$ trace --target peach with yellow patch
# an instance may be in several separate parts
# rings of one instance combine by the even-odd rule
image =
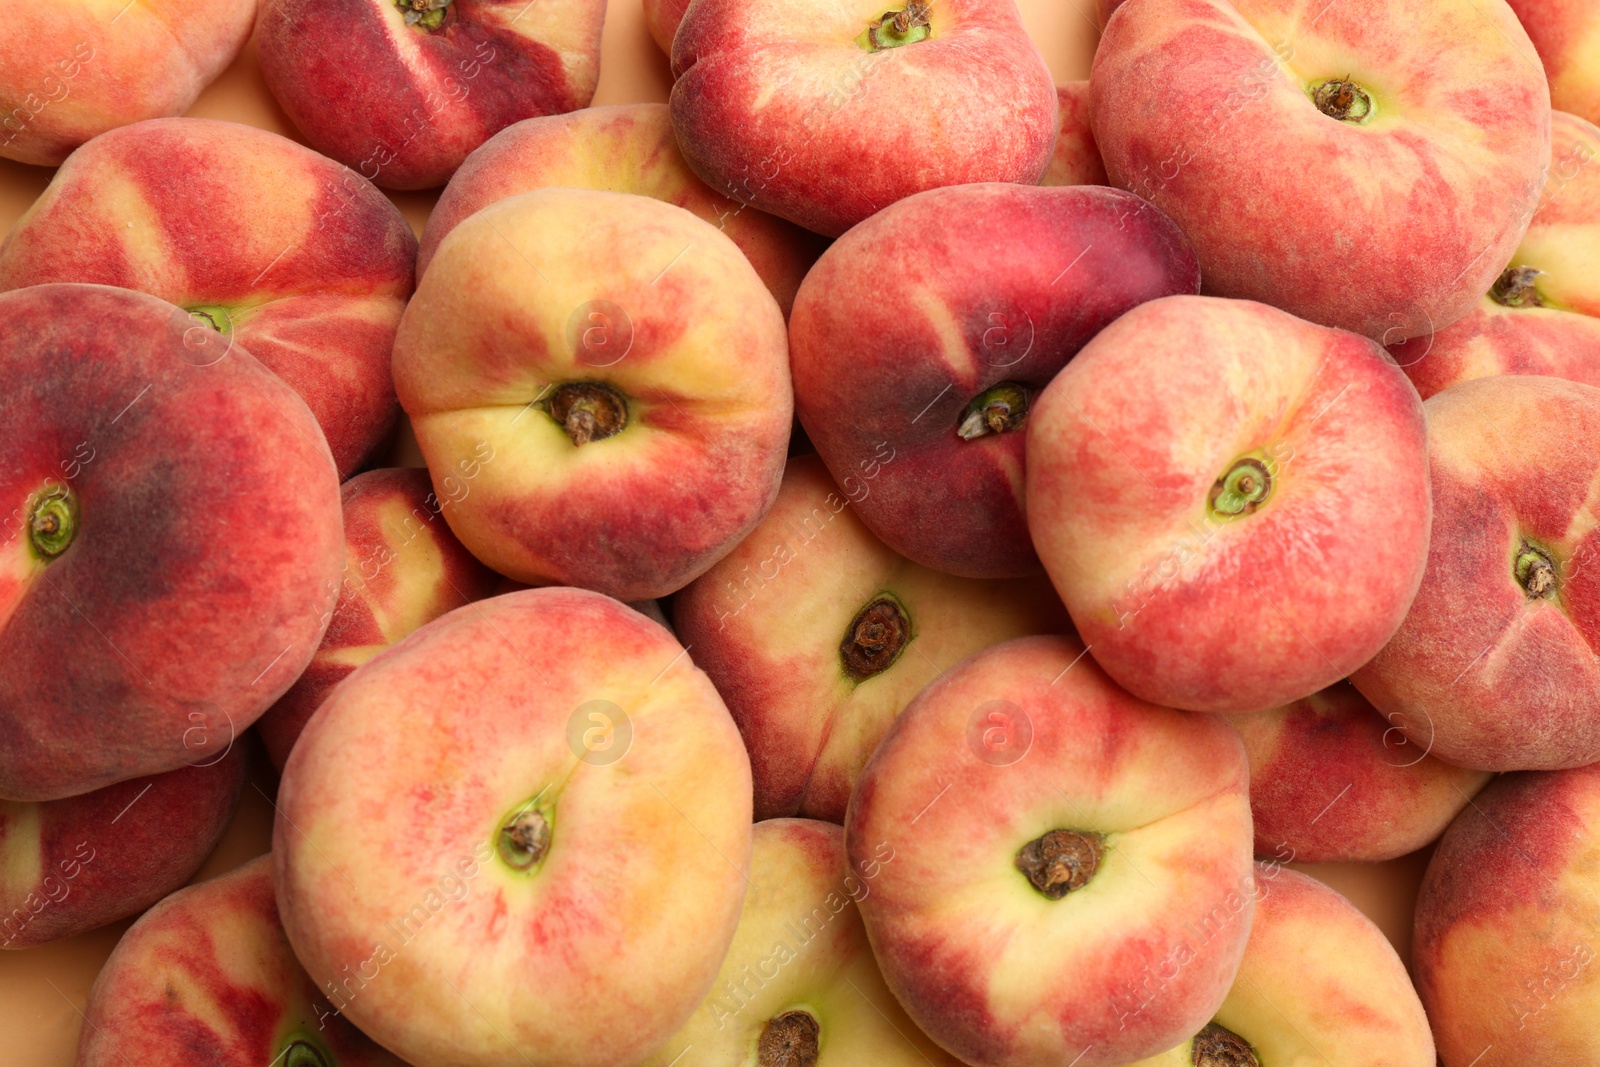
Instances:
[[[672,1067],[690,1062],[703,1067],[841,1067],[963,1067],[917,1029],[885,985],[867,940],[856,903],[871,895],[877,874],[895,859],[893,849],[884,849],[855,867],[847,863],[841,827],[805,819],[775,819],[755,824],[749,887],[737,932],[713,988],[687,1024],[646,1060],[643,1067]]]
[[[645,103],[583,109],[572,114],[528,119],[506,128],[474,152],[454,175],[430,215],[421,242],[417,276],[423,275],[437,246],[456,225],[476,211],[507,197],[551,185],[645,195],[682,207],[722,230],[744,253],[787,315],[802,278],[825,244],[821,238],[787,222],[742,205],[710,190],[688,167],[678,149],[665,104]]]
[[[274,832],[278,900],[295,953],[348,1019],[409,1062],[475,1067],[522,1061],[540,1067],[607,1067],[641,1060],[685,1023],[709,991],[739,923],[751,848],[750,773],[738,732],[711,683],[663,628],[606,596],[575,589],[534,589],[466,605],[428,624],[360,668],[336,688],[307,726],[284,769]]]
[[[144,291],[191,311],[195,329],[215,328],[242,345],[302,396],[325,433],[341,474],[347,477],[386,438],[398,413],[388,362],[401,311],[412,292],[416,239],[402,215],[376,188],[353,172],[285,138],[237,123],[197,119],[147,121],[103,135],[74,153],[0,246],[0,290],[53,282],[90,282]]]
[[[268,88],[311,145],[386,189],[420,189],[443,185],[468,154],[504,127],[526,118],[586,108],[596,89],[605,0],[296,0],[262,0],[257,37],[261,71]]]
[[[654,599],[683,587],[733,548],[763,516],[776,496],[793,416],[783,315],[752,267],[729,238],[682,208],[638,195],[549,187],[502,200],[464,220],[440,245],[398,331],[393,366],[397,389],[441,496],[441,478],[476,469],[469,493],[445,513],[452,529],[473,554],[500,573],[530,585],[567,584],[592,588],[624,600]]]
[[[1069,81],[1058,87],[1060,128],[1051,162],[1040,184],[1045,185],[1105,185],[1110,183],[1095,141],[1090,121],[1089,96],[1089,81]]]
[[[494,594],[502,579],[471,556],[450,531],[442,513],[452,502],[434,495],[426,470],[389,468],[365,472],[344,483],[341,491],[345,542],[345,567],[324,639],[303,675],[255,725],[275,766],[281,771],[301,730],[332,688],[361,665],[426,623],[462,605]]]
[[[120,940],[90,990],[76,1067],[161,1067],[179,1062],[219,1067],[406,1067],[339,1016],[296,960],[280,922],[274,898],[271,856],[261,856],[226,874],[172,894],[140,918]]]
[[[255,0],[59,0],[29,8],[14,30],[11,47],[0,51],[0,157],[46,166],[57,166],[77,147],[98,134],[142,120],[182,114],[243,49],[255,22]]]
[[[1331,1064],[1371,1067],[1436,1067],[1437,1059],[1427,1016],[1403,964],[1384,934],[1360,910],[1333,889],[1306,875],[1268,863],[1257,863],[1254,919],[1241,965],[1228,996],[1211,1021],[1194,1036],[1174,1048],[1129,1067],[1326,1067]]]
[[[665,55],[670,57],[674,38],[678,27],[688,6],[689,0],[642,0],[645,22],[652,39]]]
[[[1208,295],[1258,300],[1319,324],[1352,330],[1387,344],[1441,329],[1467,314],[1512,257],[1543,185],[1550,149],[1550,90],[1521,25],[1500,0],[1377,0],[1353,5],[1312,0],[1141,0],[1120,6],[1107,23],[1090,75],[1093,131],[1112,183],[1145,196],[1173,217],[1195,244]]]
[[[1600,123],[1600,12],[1589,0],[1508,0],[1535,48],[1549,80],[1552,102],[1555,107],[1579,115],[1593,123]]]
[[[1110,1067],[1158,1053],[1195,1034],[1221,1007],[1245,949],[1254,903],[1246,760],[1238,738],[1219,718],[1191,715],[1144,703],[1116,686],[1073,638],[1038,637],[1015,640],[979,653],[942,675],[902,713],[872,757],[853,795],[846,824],[847,855],[856,866],[886,846],[895,853],[859,906],[884,977],[912,1019],[947,1051],[976,1067]]]
[[[1459,381],[1498,374],[1551,375],[1600,387],[1600,128],[1559,110],[1552,115],[1552,155],[1549,176],[1525,237],[1500,278],[1464,318],[1443,330],[1390,346],[1390,350],[1425,399]]]
[[[736,549],[677,595],[673,607],[678,632],[727,701],[751,754],[757,819],[793,815],[842,823],[853,783],[895,716],[943,670],[985,647],[1022,635],[1070,632],[1065,612],[1047,584],[1031,579],[985,580],[962,578],[928,569],[893,552],[864,526],[852,505],[874,492],[873,468],[847,480],[850,489],[839,489],[816,456],[791,458],[774,509]]]
[[[1594,885],[1600,852],[1600,768],[1593,765],[1564,771],[1506,774],[1487,787],[1447,831],[1429,863],[1417,899],[1412,961],[1419,991],[1432,1021],[1443,1067],[1519,1067],[1526,1064],[1580,1065],[1600,1062],[1600,1035],[1593,1023],[1600,1006],[1600,980],[1595,935],[1600,916]]]
[[[1462,766],[1498,771],[1573,767],[1600,760],[1600,661],[1593,650],[1600,639],[1600,527],[1595,514],[1600,458],[1600,388],[1549,377],[1510,375],[1464,381],[1427,400],[1428,444],[1435,515],[1425,575],[1414,603],[1393,638],[1350,679],[1388,720],[1437,757]]]
[[[1226,717],[1243,741],[1250,764],[1250,790],[1257,855],[1283,862],[1387,861],[1435,841],[1452,819],[1490,779],[1490,773],[1456,767],[1435,758],[1391,724],[1349,682],[1343,682],[1285,706],[1262,712]]]
[[[1314,325],[1262,304],[1180,295],[1142,304],[1103,330],[1056,376],[1040,397],[1028,424],[1027,517],[1036,548],[1090,652],[1116,681],[1146,700],[1195,711],[1256,712],[1298,700],[1341,679],[1376,653],[1400,625],[1421,580],[1431,526],[1423,407],[1410,384],[1374,341]]]
[[[74,935],[142,911],[187,881],[220,839],[236,808],[246,769],[244,750],[236,745],[219,756],[165,774],[128,780],[83,795],[36,803],[0,801],[0,948],[19,949]]]

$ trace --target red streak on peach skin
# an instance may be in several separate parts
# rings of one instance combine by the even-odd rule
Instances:
[[[297,1036],[311,1040],[340,1067],[402,1067],[401,1062],[365,1037],[332,1010],[294,958],[279,921],[274,898],[271,857],[263,856],[219,877],[173,894],[150,910],[121,939],[91,991],[77,1063],[82,1067],[158,1067],[175,1063],[203,1063],[217,1067],[248,1067],[281,1062],[288,1042]]]
[[[846,821],[847,849],[855,862],[885,841],[897,852],[861,908],[886,979],[915,1021],[946,1048],[972,1064],[1065,1063],[1083,1051],[1085,1064],[1119,1064],[1160,1051],[1194,1032],[1221,1005],[1249,930],[1251,865],[1244,754],[1236,736],[1221,722],[1143,704],[1111,683],[1073,639],[1040,637],[1007,642],[968,659],[922,693],[898,718],[866,767]],[[1045,901],[1011,865],[1016,848],[1052,827],[1107,832],[1108,857],[1094,881],[1057,902]],[[1014,702],[1031,720],[1032,745],[1020,760],[1001,768],[979,759],[968,738],[973,714],[995,698]],[[1182,944],[1190,957],[1143,999],[1128,994]],[[1015,971],[1043,951],[1053,958],[1051,971]],[[1097,881],[1109,874],[1119,888]]]
[[[1060,113],[1060,131],[1050,165],[1040,185],[1108,185],[1109,181],[1093,137],[1089,112],[1089,81],[1083,80],[1065,83],[1057,88]]]
[[[1251,715],[1228,716],[1229,723],[1240,733],[1251,762],[1250,786],[1256,854],[1285,862],[1378,861],[1395,858],[1432,842],[1491,775],[1459,768],[1428,756],[1422,745],[1410,742],[1347,683],[1342,683],[1285,707]]]
[[[392,949],[376,977],[356,984],[346,1010],[352,1020],[410,1060],[433,1062],[445,1054],[474,1062],[504,1055],[506,1041],[568,1064],[633,1062],[680,1025],[708,989],[738,918],[749,852],[750,782],[739,736],[714,690],[664,629],[608,598],[576,589],[541,589],[508,594],[458,609],[414,632],[343,682],[311,721],[288,761],[280,794],[278,884],[290,937],[315,978],[342,982],[381,942]],[[551,850],[534,876],[519,876],[492,856],[498,820],[546,788],[553,803]],[[595,698],[624,706],[633,730],[628,751],[614,763],[578,761],[569,732],[574,711]],[[465,892],[410,930],[389,925],[438,886],[440,877],[475,859]],[[489,1017],[493,1028],[484,1025],[439,976],[444,975]],[[530,974],[539,975],[538,993],[486,996],[515,987]]]

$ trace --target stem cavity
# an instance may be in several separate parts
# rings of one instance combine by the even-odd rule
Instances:
[[[543,813],[530,807],[517,812],[503,824],[499,832],[498,851],[501,859],[514,870],[527,871],[537,866],[547,853],[551,838],[550,826]]]
[[[1370,117],[1375,109],[1369,93],[1347,77],[1328,79],[1312,87],[1312,98],[1315,105],[1323,114],[1340,121],[1355,124],[1364,124]]]
[[[280,1059],[284,1067],[329,1067],[329,1062],[320,1049],[305,1040],[297,1039],[290,1043]]]
[[[910,0],[904,9],[897,11],[889,11],[870,23],[865,31],[856,38],[857,43],[867,51],[874,52],[918,42],[927,39],[931,33],[930,15],[931,3],[926,0]]]
[[[1021,428],[1028,410],[1028,393],[1026,387],[1018,383],[1007,382],[996,385],[974,397],[963,410],[957,428],[958,435],[966,441],[990,434],[998,434]]]
[[[1192,1064],[1196,1067],[1260,1067],[1260,1061],[1251,1045],[1237,1034],[1211,1021],[1194,1038],[1192,1046]]]
[[[819,1053],[820,1026],[814,1017],[806,1011],[796,1010],[783,1013],[767,1021],[758,1040],[758,1067],[815,1067]]]
[[[1208,496],[1208,507],[1212,514],[1221,519],[1233,518],[1252,513],[1271,496],[1273,480],[1266,462],[1251,456],[1237,458],[1227,471],[1215,482]]]
[[[841,659],[847,675],[857,682],[863,681],[884,671],[894,663],[910,639],[910,620],[901,604],[889,594],[879,594],[858,612],[848,627],[840,646]]]
[[[395,5],[404,15],[404,23],[408,26],[421,26],[430,32],[438,30],[445,20],[451,0],[395,0]]]
[[[1542,599],[1551,597],[1556,592],[1557,574],[1554,562],[1547,551],[1525,540],[1519,546],[1514,565],[1515,577],[1530,599]]]
[[[1056,829],[1028,842],[1016,853],[1014,864],[1037,890],[1050,900],[1058,900],[1087,884],[1096,873],[1104,853],[1104,834]]]
[[[547,414],[562,427],[576,447],[615,435],[626,427],[628,419],[627,403],[621,394],[607,385],[593,382],[574,382],[557,386],[541,404]]]
[[[1545,306],[1535,284],[1544,272],[1528,265],[1508,267],[1496,281],[1488,294],[1492,300],[1503,306],[1516,308]]]
[[[76,496],[68,486],[57,484],[48,488],[36,497],[29,511],[28,526],[30,542],[37,553],[46,561],[53,560],[65,552],[75,538],[79,523],[79,514]]]

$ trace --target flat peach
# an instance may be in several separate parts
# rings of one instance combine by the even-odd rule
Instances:
[[[723,695],[751,754],[757,819],[794,815],[842,823],[852,788],[870,755],[903,707],[942,671],[971,654],[1014,637],[1070,631],[1070,622],[1051,588],[1035,579],[978,580],[936,572],[900,556],[873,536],[857,515],[856,505],[877,487],[872,468],[848,480],[849,491],[835,485],[815,455],[790,459],[774,508],[738,547],[675,597],[673,610],[679,633]]]
[[[1600,856],[1600,769],[1592,765],[1564,771],[1506,774],[1489,785],[1449,828],[1430,862],[1417,897],[1412,965],[1444,1067],[1520,1067],[1527,1064],[1582,1065],[1600,1062],[1600,1037],[1593,1024],[1600,1002],[1594,931],[1600,922],[1595,873]]]
[[[734,725],[711,683],[663,628],[607,597],[575,589],[535,589],[470,604],[431,622],[357,670],[336,688],[307,726],[284,769],[274,830],[277,900],[295,953],[338,1011],[379,1042],[418,1067],[499,1067],[511,1061],[538,1067],[605,1067],[638,1062],[685,1024],[709,991],[735,933],[747,882],[751,837],[749,765]]]
[[[442,239],[467,216],[506,197],[551,185],[647,195],[686,209],[720,229],[741,249],[787,315],[802,278],[826,243],[817,235],[715,193],[690,170],[678,149],[666,104],[646,103],[582,109],[565,115],[528,119],[505,128],[468,157],[439,198],[422,236],[417,273],[420,278]]]
[[[334,687],[357,668],[426,623],[462,605],[495,593],[502,579],[472,557],[450,531],[442,513],[453,501],[436,497],[425,470],[390,468],[365,472],[344,483],[341,492],[346,560],[322,643],[301,677],[255,724],[274,766],[281,771],[304,725]]]
[[[1427,1017],[1402,962],[1382,932],[1350,902],[1320,881],[1272,863],[1256,864],[1257,904],[1246,950],[1232,988],[1215,1017],[1190,1040],[1131,1067],[1327,1067],[1331,1064],[1371,1067],[1435,1067],[1437,1060]]]
[[[194,328],[213,327],[242,345],[304,398],[327,438],[342,477],[352,474],[390,432],[398,412],[388,361],[401,312],[412,291],[416,239],[400,211],[364,178],[287,138],[237,123],[185,118],[147,121],[104,134],[75,152],[0,246],[0,290],[51,282],[94,282],[146,292],[191,311]]]
[[[1574,767],[1600,760],[1600,662],[1593,651],[1600,636],[1600,543],[1593,505],[1600,462],[1600,389],[1555,378],[1511,375],[1463,381],[1427,400],[1429,462],[1435,510],[1432,540],[1420,590],[1394,637],[1350,679],[1390,722],[1434,756],[1461,766],[1494,771]]]
[[[656,599],[686,585],[734,547],[765,514],[777,492],[793,419],[784,316],[754,270],[727,235],[683,209],[642,195],[547,187],[501,200],[464,220],[440,245],[400,326],[393,363],[396,386],[441,499],[449,496],[444,478],[462,480],[469,490],[444,513],[454,533],[479,560],[512,579],[531,585],[574,584],[626,600]]]
[[[1241,735],[1250,764],[1250,791],[1257,854],[1282,862],[1382,861],[1395,858],[1431,844],[1492,775],[1457,767],[1435,758],[1391,724],[1351,685],[1344,681],[1284,707],[1258,713],[1227,716],[1228,723]]]
[[[902,713],[870,760],[851,800],[845,838],[852,865],[893,850],[860,907],[884,977],[913,1020],[948,1052],[978,1067],[1110,1067],[1158,1053],[1199,1032],[1223,1004],[1245,948],[1255,901],[1245,757],[1238,738],[1221,720],[1148,705],[1118,688],[1071,638],[1041,637],[1011,641],[977,654],[941,676]]]
[[[166,1067],[178,1063],[225,1067],[407,1067],[335,1014],[293,955],[274,904],[271,856],[262,856],[228,873],[170,895],[139,919],[120,940],[90,991],[75,1067]]]
[[[152,296],[105,286],[53,283],[0,294],[0,436],[9,457],[0,473],[0,722],[0,799],[52,800],[205,761],[222,753],[298,678],[324,636],[324,594],[337,586],[342,556],[337,473],[327,445],[303,400],[236,343],[194,323],[185,311]]]
[[[58,165],[76,148],[96,135],[137,121],[182,114],[244,48],[256,16],[254,0],[61,0],[28,9],[25,28],[9,48],[0,51],[0,157],[46,166]]]

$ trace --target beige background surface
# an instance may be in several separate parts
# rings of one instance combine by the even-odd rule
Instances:
[[[132,919],[72,939],[26,951],[0,952],[0,1043],[8,1067],[65,1067],[72,1063],[89,989],[102,963]],[[646,33],[638,0],[614,0],[607,14],[603,42],[602,73],[594,104],[665,100],[671,84],[667,64]],[[1333,864],[1300,867],[1344,892],[1382,927],[1404,955],[1408,951],[1412,905],[1427,855],[1417,854],[1385,865]],[[1098,34],[1094,19],[1094,0],[1019,0],[1026,25],[1059,81],[1086,77]],[[253,45],[199,99],[189,115],[239,121],[296,138],[294,129],[268,93],[258,70]],[[223,842],[197,875],[199,881],[228,870],[269,849],[275,776],[261,752],[253,750],[254,768],[238,813]],[[0,233],[7,232],[49,182],[53,171],[0,160]],[[390,193],[419,234],[437,193]]]

